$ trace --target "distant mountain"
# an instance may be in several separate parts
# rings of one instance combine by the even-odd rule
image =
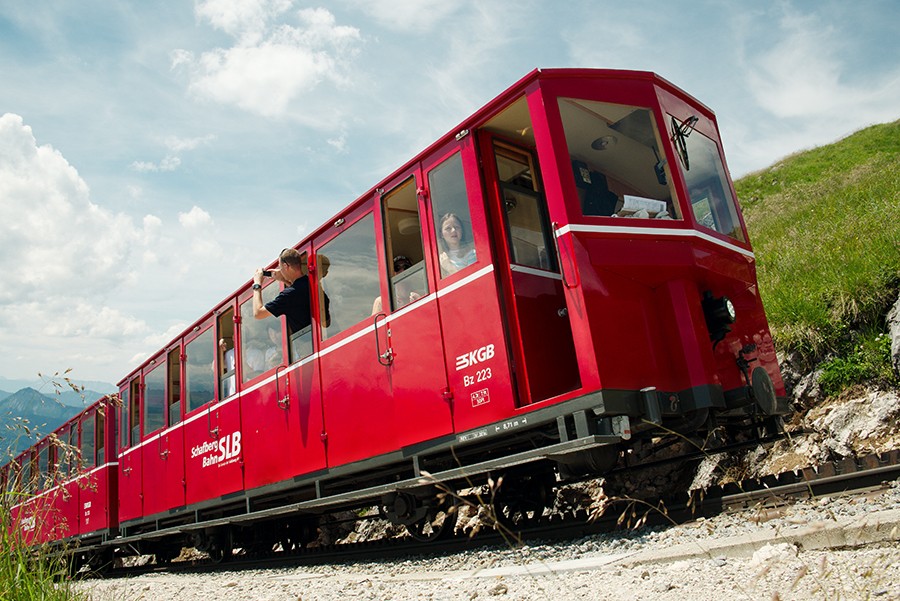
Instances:
[[[0,463],[4,463],[8,452],[16,454],[29,446],[61,425],[67,420],[80,412],[84,405],[69,406],[62,403],[53,395],[43,394],[32,388],[24,388],[0,400]]]
[[[0,389],[17,391],[27,387],[33,388],[45,394],[53,394],[54,388],[51,382],[52,374],[42,374],[43,378],[36,377],[31,379],[11,379],[0,376]],[[108,382],[87,380],[76,380],[72,379],[73,383],[83,387],[87,390],[98,391],[103,394],[113,393],[118,391],[115,385]],[[66,384],[63,377],[57,376],[56,381],[62,385],[63,389],[70,390]]]
[[[0,390],[0,400],[2,400],[6,398],[12,394],[13,393],[8,392],[4,390]]]

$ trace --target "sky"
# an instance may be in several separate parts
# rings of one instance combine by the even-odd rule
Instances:
[[[116,382],[276,258],[279,249],[290,246],[534,68],[590,67],[653,70],[716,111],[729,168],[736,179],[792,153],[837,140],[865,126],[900,119],[900,2],[671,0],[667,1],[409,0],[169,0],[162,2],[115,0],[6,0],[0,4],[0,377],[25,379],[70,368],[73,378]]]

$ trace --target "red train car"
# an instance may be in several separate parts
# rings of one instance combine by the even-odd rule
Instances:
[[[3,468],[3,481],[12,500],[10,522],[23,544],[64,543],[75,565],[112,556],[112,547],[99,553],[96,547],[113,539],[118,534],[117,481],[117,464],[111,451],[116,448],[115,423],[106,417],[114,414],[114,401],[107,397],[92,404]],[[82,546],[90,550],[82,553]]]
[[[385,516],[423,538],[446,532],[447,498],[440,490],[505,476],[494,498],[501,514],[512,520],[540,513],[554,487],[569,474],[609,470],[623,452],[668,431],[701,436],[721,423],[748,427],[787,412],[783,386],[756,281],[755,259],[725,162],[714,113],[687,94],[653,73],[605,70],[534,70],[297,244],[310,285],[310,325],[294,333],[281,319],[254,320],[249,281],[120,383],[118,467],[119,538],[111,544],[171,558],[184,544],[224,555],[234,544],[250,551],[305,543],[319,514],[333,509],[378,504]],[[261,295],[266,302],[279,293],[280,284],[267,279]]]

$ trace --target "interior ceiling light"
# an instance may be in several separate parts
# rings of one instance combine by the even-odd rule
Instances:
[[[618,141],[616,136],[610,135],[606,135],[596,139],[591,143],[591,147],[595,150],[601,151],[609,148],[615,145]]]

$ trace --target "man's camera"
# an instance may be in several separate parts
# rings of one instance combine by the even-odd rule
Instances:
[[[272,271],[270,270],[263,270],[262,273],[263,276],[268,277],[272,277]]]

